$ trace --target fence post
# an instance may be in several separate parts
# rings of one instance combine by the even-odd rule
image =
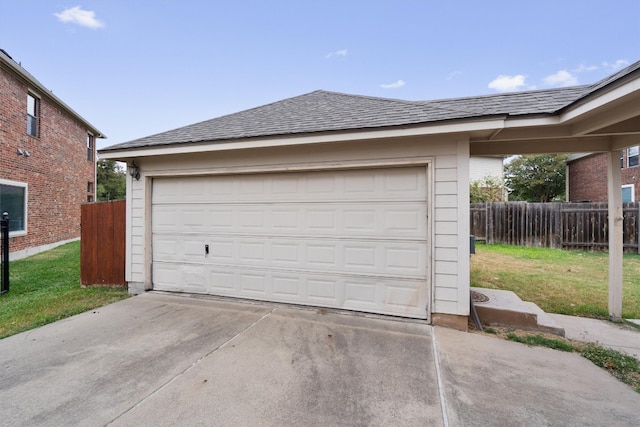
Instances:
[[[4,212],[0,221],[0,238],[2,245],[1,275],[0,294],[1,295],[9,292],[9,226],[8,213]]]

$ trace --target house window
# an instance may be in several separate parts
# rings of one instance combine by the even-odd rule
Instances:
[[[93,182],[88,182],[87,185],[87,192],[92,193],[93,191]]]
[[[631,185],[623,185],[622,188],[622,202],[625,203],[634,202],[634,184],[629,184]]]
[[[92,203],[93,201],[93,196],[89,195],[88,197],[87,195],[87,201],[88,203]]]
[[[32,136],[38,137],[38,122],[40,106],[40,100],[33,95],[29,93],[27,96],[27,133]]]
[[[629,167],[638,166],[639,164],[639,146],[636,146],[628,148],[627,159],[628,168]]]
[[[0,180],[0,214],[7,212],[9,217],[9,229],[10,235],[15,235],[26,234],[27,204],[27,184],[23,183],[5,180]]]
[[[87,160],[92,161],[93,159],[94,136],[88,133],[87,138]]]
[[[621,169],[624,168],[624,150],[621,150],[620,153],[620,167]]]

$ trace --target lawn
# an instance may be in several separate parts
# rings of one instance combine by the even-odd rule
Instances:
[[[477,244],[476,254],[471,256],[471,285],[478,287],[509,290],[515,292],[521,299],[533,302],[547,312],[587,317],[608,318],[608,253],[566,251],[555,249],[523,247],[518,246]],[[640,254],[625,254],[624,259],[623,284],[623,317],[640,319]]]
[[[122,287],[97,287],[81,288],[80,283],[80,242],[73,242],[25,259],[10,262],[10,292],[0,297],[0,338],[2,338],[46,324],[126,298],[127,290]]]

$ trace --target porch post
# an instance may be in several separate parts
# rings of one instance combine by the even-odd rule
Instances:
[[[611,321],[622,321],[622,315],[623,253],[623,220],[622,197],[621,180],[620,157],[619,150],[609,151],[608,162],[608,222],[609,256],[609,278],[608,293],[609,297],[608,302],[609,316]]]

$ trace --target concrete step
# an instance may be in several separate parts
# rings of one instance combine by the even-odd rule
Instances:
[[[481,322],[486,325],[503,326],[549,333],[565,337],[565,330],[550,316],[541,309],[535,303],[523,301],[513,292],[510,291],[471,287],[471,290],[485,296],[488,300],[474,303],[477,312]]]
[[[555,321],[550,315],[545,312],[538,306],[534,303],[530,302],[523,302],[530,306],[531,310],[537,314],[537,326],[536,330],[543,332],[547,332],[564,337],[565,336],[565,332],[564,328]]]

